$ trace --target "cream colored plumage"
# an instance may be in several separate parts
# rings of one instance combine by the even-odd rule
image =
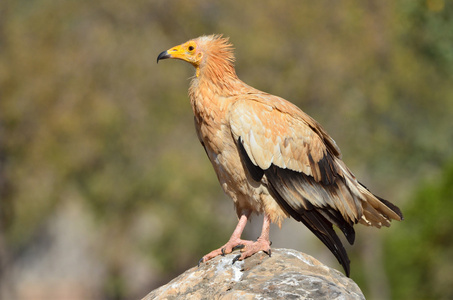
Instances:
[[[285,218],[290,216],[303,223],[333,252],[349,276],[349,257],[331,225],[338,226],[352,245],[355,236],[353,225],[359,222],[373,227],[390,226],[390,219],[401,220],[403,215],[395,205],[374,195],[360,184],[341,159],[340,151],[335,142],[316,121],[291,103],[279,97],[265,93],[251,87],[239,80],[235,73],[233,49],[228,40],[219,35],[212,35],[197,38],[163,52],[157,59],[174,58],[190,62],[196,69],[196,76],[192,79],[189,95],[194,114],[197,134],[214,168],[223,189],[234,201],[239,223],[227,244],[203,257],[201,261],[206,261],[220,254],[228,253],[241,246],[243,252],[235,259],[243,259],[261,250],[270,253],[269,230],[270,222],[280,224]],[[241,234],[252,211],[264,215],[262,234],[256,242],[241,240]]]

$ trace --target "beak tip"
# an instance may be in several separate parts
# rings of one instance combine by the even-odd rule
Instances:
[[[164,51],[160,53],[157,58],[157,63],[160,61],[158,60],[165,59],[171,58],[170,54],[166,51]]]

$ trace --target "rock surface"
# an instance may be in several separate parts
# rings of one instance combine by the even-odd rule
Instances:
[[[243,261],[237,261],[232,266],[232,261],[237,253],[217,257],[197,267],[193,267],[171,281],[167,284],[156,289],[143,298],[143,300],[160,299],[366,299],[355,282],[348,278],[338,271],[324,265],[309,255],[294,250],[284,249],[272,249],[272,258],[261,252]]]

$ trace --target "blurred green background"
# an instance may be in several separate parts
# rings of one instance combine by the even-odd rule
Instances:
[[[453,299],[453,2],[440,0],[358,1],[244,1],[98,0],[1,0],[0,5],[0,299],[136,299],[196,264],[200,257],[226,242],[236,223],[232,202],[223,195],[214,173],[195,135],[187,88],[194,71],[190,65],[179,61],[164,61],[157,66],[156,57],[161,51],[203,34],[224,33],[236,47],[238,77],[252,86],[290,100],[323,124],[342,149],[344,160],[362,182],[377,194],[400,206],[406,219],[381,230],[357,226],[356,246],[348,248],[352,262],[351,276],[359,285],[368,299]],[[328,250],[299,223],[289,219],[281,229],[272,228],[273,247],[293,248],[311,254],[330,266],[342,270]],[[247,238],[256,238],[262,218],[255,218],[245,234]]]

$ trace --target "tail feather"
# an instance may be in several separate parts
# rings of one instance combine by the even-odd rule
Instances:
[[[340,228],[350,244],[354,243],[355,235],[353,225],[358,222],[370,226],[378,227],[389,226],[392,219],[401,220],[403,215],[396,206],[387,201],[375,196],[364,186],[356,181],[352,173],[344,173],[333,183],[326,185],[322,182],[318,182],[312,177],[305,174],[271,165],[269,169],[263,171],[267,179],[269,191],[284,211],[296,220],[301,222],[311,230],[328,248],[332,252],[344,269],[349,277],[350,261],[341,241],[333,228],[333,224]]]
[[[380,228],[382,226],[389,227],[391,219],[400,221],[403,219],[403,215],[398,207],[388,201],[381,198],[371,193],[363,184],[359,183],[359,189],[365,199],[362,205],[363,209],[363,213],[362,220],[364,220],[366,225],[369,225]]]

